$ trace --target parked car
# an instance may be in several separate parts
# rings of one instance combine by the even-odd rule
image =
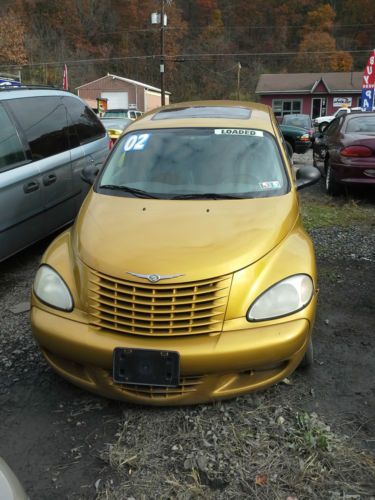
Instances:
[[[335,119],[350,113],[354,111],[355,112],[360,112],[362,111],[360,107],[355,107],[351,108],[347,107],[342,107],[337,110],[333,115],[325,116],[318,117],[314,119],[314,126],[320,129],[322,127],[326,127],[329,123]]]
[[[75,224],[54,241],[44,255],[34,281],[31,316],[33,332],[47,361],[59,374],[81,387],[108,397],[139,403],[166,405],[196,403],[232,397],[273,384],[287,377],[299,365],[312,363],[312,334],[317,298],[315,259],[311,240],[302,227],[297,191],[317,181],[321,175],[313,166],[298,169],[296,181],[273,114],[269,107],[253,103],[233,101],[209,101],[177,104],[150,113],[130,126],[116,144],[82,207]],[[88,183],[95,180],[94,172],[86,171]]]
[[[312,143],[309,133],[305,129],[289,125],[280,124],[279,126],[283,136],[290,156],[294,153],[301,154],[305,153],[311,147]]]
[[[128,118],[102,118],[101,121],[107,132],[111,140],[111,145],[112,147],[124,131],[133,121],[132,119]]]
[[[59,228],[73,221],[88,190],[79,176],[85,166],[93,164],[97,170],[103,163],[109,151],[109,141],[104,128],[93,112],[76,96],[68,92],[45,88],[8,87],[0,89],[0,140],[1,144],[0,157],[0,262]]]
[[[128,118],[132,120],[135,120],[141,117],[143,113],[142,112],[138,110],[122,108],[117,108],[119,109],[110,109],[105,112],[103,116],[103,118]]]
[[[284,115],[282,119],[282,125],[287,125],[302,128],[309,134],[311,142],[313,142],[315,137],[315,131],[313,123],[310,115],[306,114],[292,114],[288,115]]]
[[[326,191],[333,196],[341,192],[343,187],[358,184],[375,185],[375,112],[369,113],[353,113],[343,115],[333,121],[318,135],[313,148],[314,165],[318,166],[322,161],[326,177]]]

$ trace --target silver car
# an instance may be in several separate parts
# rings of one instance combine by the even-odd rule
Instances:
[[[82,168],[99,170],[109,152],[110,141],[102,124],[93,112],[76,96],[68,92],[45,88],[36,88],[18,87],[0,89],[0,261],[5,259],[42,238],[73,221],[87,193],[87,188],[80,176]]]

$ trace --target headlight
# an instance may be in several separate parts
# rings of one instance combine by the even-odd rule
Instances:
[[[248,321],[259,321],[288,315],[304,308],[310,301],[312,297],[314,288],[312,280],[310,276],[303,274],[298,274],[287,278],[277,283],[271,287],[256,299],[249,309],[247,316]]]
[[[57,272],[47,265],[41,265],[38,270],[34,282],[34,292],[38,299],[50,306],[65,311],[73,311],[73,300],[67,285]]]

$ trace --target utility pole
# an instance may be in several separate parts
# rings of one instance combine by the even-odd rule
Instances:
[[[165,107],[165,71],[164,38],[165,18],[164,0],[161,0],[161,17],[160,40],[160,46],[161,50],[160,63],[160,68],[161,88],[161,105]]]
[[[239,61],[237,64],[237,100],[240,100],[240,78],[241,64]]]
[[[160,24],[160,69],[161,103],[163,107],[165,104],[165,42],[165,29],[167,25],[167,16],[165,13],[165,0],[160,0],[160,13],[155,12],[151,14],[151,24]]]

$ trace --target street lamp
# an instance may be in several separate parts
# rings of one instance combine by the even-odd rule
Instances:
[[[165,13],[165,0],[161,0],[161,13],[155,12],[151,14],[151,24],[160,24],[160,70],[161,92],[161,105],[164,106],[165,104],[165,65],[164,42],[164,35],[165,29],[167,25],[167,16]]]

